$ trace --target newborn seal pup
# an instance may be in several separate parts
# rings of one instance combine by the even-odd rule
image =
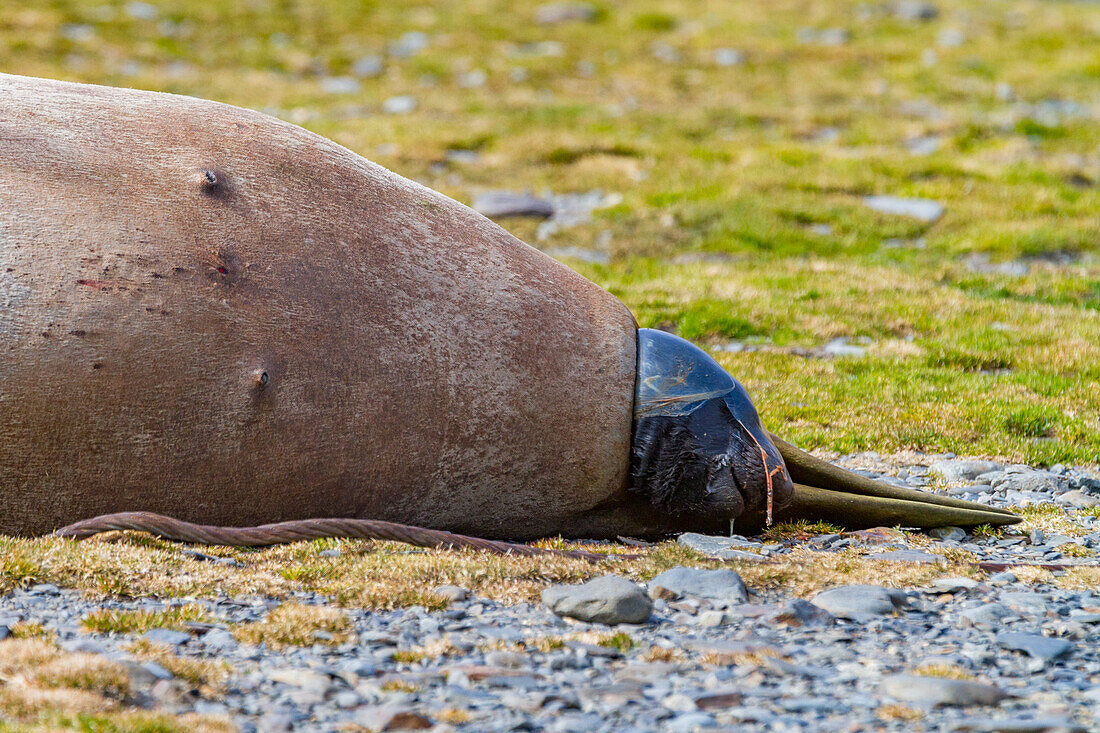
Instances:
[[[679,338],[638,328],[627,308],[614,297],[471,210],[303,129],[252,111],[181,96],[0,75],[0,533],[37,535],[92,516],[128,511],[165,513],[186,521],[238,526],[324,517],[381,520],[494,538],[655,536],[681,531],[722,531],[734,520],[749,526],[791,516],[922,526],[1012,522],[1015,518],[999,510],[876,484],[822,463],[766,433],[745,390],[704,352]]]

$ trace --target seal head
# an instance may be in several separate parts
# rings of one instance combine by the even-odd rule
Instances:
[[[635,393],[631,472],[632,492],[647,497],[655,508],[670,514],[734,519],[747,511],[763,510],[770,498],[776,507],[786,506],[793,496],[793,485],[779,451],[760,422],[759,416],[744,387],[703,350],[679,337],[662,331],[642,328],[638,330],[638,367]]]

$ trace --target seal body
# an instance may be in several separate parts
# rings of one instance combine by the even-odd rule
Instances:
[[[491,537],[610,536],[672,530],[628,489],[636,354],[636,324],[619,300],[466,207],[373,164],[324,138],[258,113],[186,97],[0,75],[0,533],[37,534],[99,513],[144,510],[209,524],[246,525],[320,516],[380,519]]]

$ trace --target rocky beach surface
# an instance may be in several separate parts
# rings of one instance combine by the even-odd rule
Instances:
[[[579,584],[550,585],[539,603],[502,604],[451,585],[435,589],[449,604],[433,612],[419,606],[385,612],[333,607],[333,599],[303,592],[291,599],[260,598],[102,599],[43,583],[0,596],[0,638],[33,627],[68,654],[102,656],[127,670],[133,701],[149,709],[223,716],[242,731],[322,731],[431,729],[439,731],[704,731],[708,730],[837,731],[888,730],[1037,731],[1095,730],[1100,721],[1100,594],[1064,581],[1077,567],[1100,565],[1092,552],[1100,543],[1100,480],[1089,470],[1058,465],[1046,470],[938,456],[892,458],[860,453],[838,462],[882,480],[1017,509],[1047,519],[1048,530],[966,531],[952,527],[921,533],[885,528],[855,532],[812,532],[771,539],[683,534],[678,543],[724,563],[709,569],[676,566],[641,584],[616,574],[612,563],[607,574]],[[744,583],[738,571],[780,561],[791,552],[813,551],[826,558],[859,549],[858,561],[900,568],[916,564],[946,570],[916,588],[842,582],[799,598],[788,590]],[[305,638],[283,645],[244,635],[239,630],[263,622],[287,604],[342,615],[339,632],[304,626]],[[177,622],[119,633],[89,619],[116,618],[132,611]],[[218,685],[205,684],[165,658],[216,666],[222,673]],[[961,559],[973,573],[950,575]]]

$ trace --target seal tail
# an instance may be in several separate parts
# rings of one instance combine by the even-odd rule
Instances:
[[[894,486],[868,478],[823,461],[770,433],[772,440],[782,456],[795,486],[792,502],[776,514],[779,520],[804,519],[828,521],[849,527],[892,526],[896,525],[927,528],[947,526],[1006,525],[1018,523],[1022,518],[1006,510],[922,491]]]

